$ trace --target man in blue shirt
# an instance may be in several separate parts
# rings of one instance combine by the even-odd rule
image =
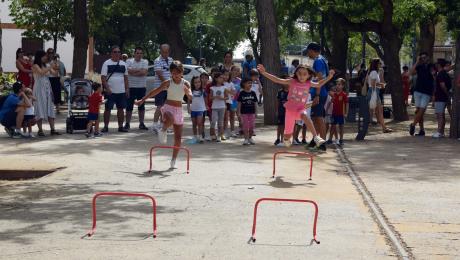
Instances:
[[[328,95],[327,84],[320,89],[319,94],[316,88],[311,88],[310,92],[312,100],[311,117],[314,124],[315,128],[323,139],[327,138],[326,137],[325,112],[325,105]],[[325,78],[329,75],[329,68],[326,60],[321,54],[320,56],[321,47],[318,43],[312,42],[307,46],[306,51],[306,55],[310,58],[314,60],[313,66],[313,70],[317,73],[316,77],[317,81],[321,80]],[[326,147],[324,144],[320,146],[320,150],[326,151]],[[309,143],[309,147],[315,147],[314,141]]]
[[[257,63],[254,57],[253,51],[250,49],[245,52],[245,59],[242,65],[243,69],[242,79],[250,78],[249,72],[257,67]]]
[[[24,87],[22,83],[16,82],[13,86],[13,94],[8,95],[6,99],[0,109],[0,123],[4,126],[6,131],[10,137],[17,138],[25,137],[25,136],[20,129],[21,129],[24,117],[25,108],[31,106],[31,102],[27,97],[24,92]]]

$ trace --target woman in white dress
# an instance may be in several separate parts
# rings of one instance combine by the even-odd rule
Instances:
[[[50,82],[48,78],[48,74],[52,72],[54,68],[51,66],[46,68],[46,64],[48,61],[48,57],[44,51],[40,50],[35,53],[34,66],[33,64],[32,69],[34,80],[34,84],[33,93],[36,98],[36,101],[34,106],[37,123],[39,130],[37,135],[42,137],[45,136],[43,131],[42,124],[43,120],[48,121],[50,126],[51,131],[50,134],[53,135],[60,135],[60,133],[55,130],[55,115],[52,90]]]

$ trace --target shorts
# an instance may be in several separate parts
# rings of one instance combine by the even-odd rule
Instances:
[[[277,121],[278,119],[277,125],[284,126],[285,124],[285,113],[282,113],[278,114]]]
[[[191,118],[202,117],[204,117],[206,112],[204,111],[191,111]]]
[[[319,104],[315,105],[316,106],[311,107],[311,117],[324,117],[325,115],[325,111],[324,107],[327,100],[327,96],[320,96],[319,99]]]
[[[2,119],[1,123],[2,125],[7,128],[11,128],[16,127],[16,122],[17,112],[14,111],[16,110],[12,110],[8,112],[4,115],[3,121]]]
[[[167,90],[163,91],[159,93],[155,96],[155,106],[159,107],[164,105],[167,99],[167,91],[165,91]]]
[[[332,115],[329,114],[325,116],[325,123],[328,124],[332,124],[333,120],[332,122],[333,118],[332,120]]]
[[[122,109],[126,108],[127,104],[127,100],[126,93],[113,93],[109,95],[106,95],[105,97],[106,101],[105,106],[105,110],[109,110],[113,109],[113,107],[115,104],[117,109]]]
[[[431,99],[431,96],[417,91],[414,92],[414,96],[415,104],[416,108],[421,108],[426,109]]]
[[[231,111],[231,108],[232,104],[226,103],[226,111]]]
[[[238,102],[237,101],[233,101],[233,103],[231,105],[231,111],[237,111],[238,106]]]
[[[245,131],[250,131],[254,130],[255,126],[255,114],[241,114],[241,118],[244,132]]]
[[[435,113],[438,114],[443,114],[445,113],[446,105],[447,107],[447,102],[435,102]]]
[[[133,111],[134,105],[134,101],[142,99],[145,95],[146,93],[146,89],[144,88],[130,88],[129,90],[130,96],[127,101],[127,104],[126,111]],[[143,105],[138,106],[138,110],[140,111],[144,111],[145,109],[145,103],[141,104]]]
[[[92,121],[97,121],[99,117],[99,114],[97,113],[88,113],[87,118],[87,120]]]
[[[339,116],[333,115],[332,118],[332,123],[330,124],[335,125],[344,125],[345,119],[344,121],[344,116]]]
[[[183,125],[184,120],[183,116],[182,107],[177,107],[166,104],[161,107],[162,118],[164,119],[165,117],[165,113],[170,113],[173,117],[173,124],[176,125]]]
[[[35,119],[35,115],[24,115],[23,124],[23,126],[34,125],[36,123]]]

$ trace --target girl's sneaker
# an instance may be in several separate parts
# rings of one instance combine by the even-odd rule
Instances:
[[[95,132],[94,135],[94,137],[102,137],[103,135],[103,134],[99,132]]]
[[[249,140],[247,139],[245,139],[243,143],[243,145],[250,145]]]
[[[337,145],[340,145],[340,141],[337,139],[337,141],[336,139],[334,143]]]
[[[204,138],[201,136],[198,137],[198,142],[200,143],[204,143]]]
[[[275,146],[279,145],[281,143],[280,139],[276,139],[276,141],[274,143]]]
[[[256,144],[252,138],[249,138],[248,142],[250,143],[248,144],[255,145]]]
[[[323,139],[319,136],[315,136],[314,139],[316,146],[316,147],[320,147],[321,145],[325,143],[325,140]]]
[[[234,131],[231,133],[231,137],[234,138],[238,137],[237,133]]]
[[[36,138],[36,136],[31,133],[28,133],[28,137],[31,138]]]
[[[439,138],[444,137],[441,133],[437,132],[433,134],[432,137],[433,138]]]

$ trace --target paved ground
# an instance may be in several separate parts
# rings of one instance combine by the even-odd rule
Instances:
[[[358,193],[332,150],[315,160],[313,181],[308,181],[305,175],[307,163],[299,158],[280,159],[277,178],[271,179],[271,155],[279,149],[272,146],[274,128],[257,129],[256,146],[243,147],[239,139],[220,144],[189,145],[192,151],[191,174],[184,174],[185,165],[182,160],[175,171],[168,171],[169,153],[163,153],[155,157],[154,174],[146,173],[148,164],[147,149],[157,141],[150,133],[133,132],[126,134],[113,133],[100,139],[88,140],[79,134],[28,141],[7,139],[4,133],[0,138],[0,168],[31,168],[66,167],[62,170],[37,180],[12,182],[0,181],[0,259],[106,259],[121,258],[142,259],[158,257],[165,259],[303,259],[309,257],[319,259],[375,259],[396,258],[371,216]],[[100,198],[98,230],[93,238],[81,238],[91,226],[90,196],[99,191],[128,191],[145,192],[155,196],[158,203],[158,239],[145,238],[151,231],[151,209],[146,201],[135,199],[116,200],[107,198]],[[261,204],[256,245],[248,244],[252,222],[253,203],[260,197],[274,197],[312,199],[319,203],[318,237],[320,245],[309,245],[312,234],[312,221],[313,211],[311,206],[271,203]],[[446,219],[444,223],[454,223],[455,219]],[[406,224],[407,229],[419,227]],[[191,130],[187,120],[187,134]],[[414,220],[422,221],[420,216]]]
[[[385,135],[378,133],[375,128],[365,142],[348,142],[344,149],[354,169],[358,173],[377,202],[390,223],[400,235],[417,259],[460,259],[460,204],[458,199],[460,195],[459,187],[460,183],[460,142],[450,139],[435,140],[430,137],[436,128],[432,109],[430,107],[427,123],[427,137],[410,137],[407,132],[407,122],[396,124],[389,124],[399,132]]]

